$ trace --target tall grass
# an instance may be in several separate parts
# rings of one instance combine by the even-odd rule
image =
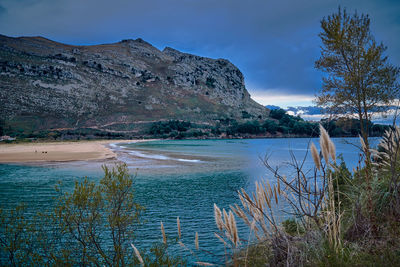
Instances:
[[[237,192],[241,203],[230,206],[230,211],[221,210],[214,203],[214,216],[218,231],[214,234],[226,247],[230,247],[233,255],[227,258],[232,265],[250,266],[256,264],[295,266],[319,264],[326,265],[358,265],[378,263],[387,263],[394,260],[400,262],[400,150],[400,129],[396,127],[386,132],[377,150],[365,151],[366,147],[361,139],[361,153],[366,157],[373,154],[373,159],[364,159],[365,166],[360,164],[353,176],[345,167],[345,163],[337,164],[336,147],[324,128],[320,125],[320,152],[311,142],[309,148],[314,164],[310,171],[303,168],[307,155],[300,161],[291,153],[291,165],[294,175],[288,178],[271,165],[267,156],[264,161],[266,168],[272,172],[276,180],[273,184],[267,180],[255,183],[255,192],[249,193],[242,188]],[[235,215],[245,223],[249,232],[249,239],[245,242],[238,242]],[[384,249],[388,257],[383,259],[378,252],[388,241],[392,250]],[[282,212],[288,213],[292,218],[282,222]],[[256,240],[249,240],[252,235]],[[384,221],[382,225],[377,224]],[[372,182],[368,181],[372,177]]]

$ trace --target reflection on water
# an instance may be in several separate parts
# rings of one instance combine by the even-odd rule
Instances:
[[[111,148],[118,154],[118,160],[126,162],[133,173],[136,173],[136,201],[146,207],[145,219],[147,223],[139,230],[135,244],[139,247],[144,248],[161,239],[159,224],[163,220],[168,235],[176,237],[176,217],[180,216],[184,243],[193,244],[195,232],[199,232],[200,246],[205,250],[212,251],[216,256],[200,251],[200,259],[221,262],[224,249],[220,242],[214,238],[213,233],[216,229],[213,216],[213,204],[217,203],[221,208],[228,208],[230,204],[238,202],[236,193],[241,187],[251,191],[255,180],[271,177],[266,171],[260,159],[268,154],[272,165],[278,166],[290,175],[289,170],[285,164],[290,158],[290,149],[299,160],[306,155],[309,139],[257,139],[255,140],[206,140],[158,141],[118,145],[112,143]],[[54,186],[61,180],[65,191],[73,190],[74,182],[87,175],[91,181],[98,182],[102,174],[101,166],[103,162],[98,162],[85,162],[51,163],[39,166],[0,164],[0,202],[2,207],[9,208],[20,202],[27,203],[31,213],[50,208],[55,195]],[[340,139],[334,139],[338,154],[341,153],[350,170],[357,165],[359,153],[356,148]],[[312,167],[312,160],[309,154],[305,162],[305,168]],[[356,144],[359,139],[345,139]],[[311,140],[318,146],[318,139]],[[116,161],[108,161],[109,165]]]

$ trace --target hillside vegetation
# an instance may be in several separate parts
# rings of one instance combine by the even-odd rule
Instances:
[[[46,131],[52,129],[64,129],[73,130],[84,128],[113,132],[109,127],[127,126],[127,131],[134,134],[141,129],[140,125],[163,120],[188,120],[201,123],[215,124],[217,120],[229,118],[240,120],[243,112],[254,118],[267,118],[268,110],[251,99],[244,85],[244,78],[239,69],[227,60],[206,58],[181,52],[168,47],[161,51],[141,39],[131,40],[123,40],[117,43],[88,46],[76,46],[59,43],[40,37],[26,37],[14,38],[0,35],[0,117],[6,125],[6,129],[10,128],[14,131]]]
[[[357,137],[361,132],[359,120],[350,118],[342,118],[317,122],[304,121],[301,117],[289,115],[282,109],[271,110],[269,115],[265,120],[252,118],[246,113],[242,113],[242,120],[228,119],[217,120],[216,124],[201,123],[184,120],[165,120],[154,122],[125,124],[121,123],[111,124],[100,129],[91,127],[87,128],[47,130],[33,130],[30,125],[20,125],[10,122],[12,125],[7,125],[0,120],[0,134],[16,137],[20,140],[31,140],[35,139],[46,140],[113,139],[144,138],[182,139],[189,138],[251,138],[274,137],[317,137],[319,134],[319,123],[323,125],[332,137]],[[382,125],[369,122],[369,136],[382,136],[384,132],[390,128],[388,125]]]

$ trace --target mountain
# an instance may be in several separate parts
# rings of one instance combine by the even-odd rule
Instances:
[[[243,75],[238,68],[225,59],[212,59],[180,52],[168,47],[161,51],[141,39],[131,40],[123,40],[117,43],[87,46],[77,46],[58,43],[42,37],[24,37],[14,38],[0,35],[0,117],[13,127],[30,127],[34,129],[44,129],[70,127],[90,127],[98,129],[112,129],[113,125],[132,124],[132,130],[137,124],[170,119],[188,120],[212,125],[223,119],[242,119],[244,114],[251,118],[266,118],[269,110],[253,101],[245,87]]]
[[[282,109],[278,106],[274,105],[266,105],[265,107],[269,109],[269,110],[273,110]]]

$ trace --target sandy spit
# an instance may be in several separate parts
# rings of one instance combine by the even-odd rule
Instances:
[[[0,163],[11,163],[34,162],[57,162],[89,160],[94,160],[115,159],[116,155],[107,145],[114,143],[132,143],[137,142],[148,141],[150,140],[98,140],[94,141],[85,141],[63,142],[24,143],[16,144],[0,144]]]

